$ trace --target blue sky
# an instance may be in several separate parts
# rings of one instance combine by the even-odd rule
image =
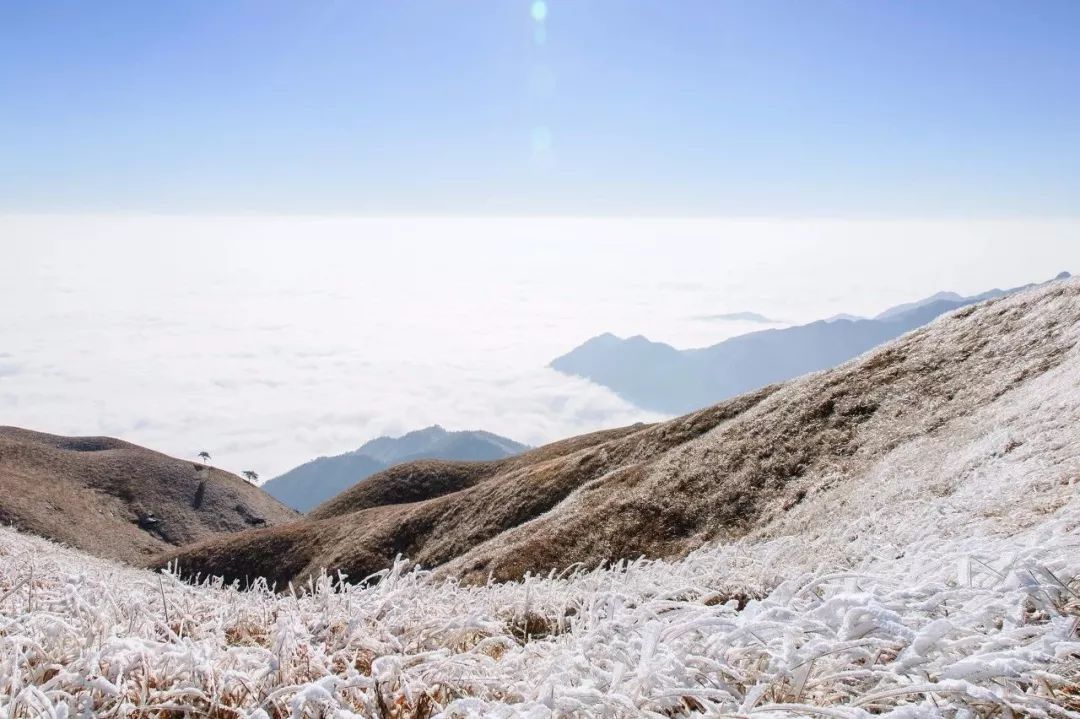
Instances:
[[[528,0],[448,1],[144,0],[0,1],[0,212],[104,212],[530,215],[717,215],[879,217],[1035,217],[1080,215],[1080,3],[1075,0],[549,0],[541,23]]]

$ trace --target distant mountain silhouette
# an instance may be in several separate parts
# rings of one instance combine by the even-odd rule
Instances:
[[[522,452],[529,447],[522,444],[489,432],[478,430],[449,432],[437,424],[427,428],[410,432],[399,437],[379,437],[364,444],[355,453],[365,455],[382,463],[387,466],[417,459],[446,459],[468,461],[483,461],[501,458]]]
[[[400,437],[380,437],[366,443],[356,450],[332,457],[320,457],[286,472],[262,485],[265,491],[283,503],[300,511],[306,512],[364,479],[397,464],[422,459],[433,459],[467,461],[490,461],[515,455],[529,448],[525,445],[485,431],[448,431],[436,425],[420,430],[410,432]]]
[[[764,324],[779,324],[780,321],[773,319],[759,313],[750,311],[739,311],[737,312],[703,315],[697,315],[691,319],[702,321],[742,321],[759,323]]]
[[[968,298],[946,291],[924,299],[890,308],[873,319],[850,319],[840,316],[795,327],[765,330],[738,336],[706,348],[682,350],[638,336],[623,339],[609,333],[594,337],[569,353],[554,360],[550,366],[563,373],[583,377],[613,390],[616,394],[641,408],[674,414],[689,412],[760,387],[811,372],[831,368],[876,346],[923,325],[943,314],[976,302],[1017,292],[1035,286],[1031,284],[1006,290],[994,289]],[[1062,272],[1054,280],[1068,278],[1070,273]]]
[[[326,499],[347,489],[357,482],[385,469],[387,465],[366,455],[354,451],[337,456],[316,458],[264,483],[263,489],[280,502],[302,512],[306,512]]]
[[[967,301],[978,301],[973,298],[966,298],[954,292],[945,291],[936,293],[926,298],[914,302],[906,303],[892,307],[876,315],[873,319],[878,320],[894,319],[908,312],[936,303],[955,303],[959,306]],[[987,299],[1005,293],[1000,290],[993,290],[987,293]]]

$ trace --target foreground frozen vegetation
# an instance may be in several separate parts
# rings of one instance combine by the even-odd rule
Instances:
[[[0,541],[0,715],[8,717],[125,716],[304,717],[333,716],[681,716],[694,714],[772,716],[1042,716],[1080,717],[1079,512],[1070,504],[1034,529],[1008,539],[928,541],[915,552],[865,572],[806,573],[788,578],[755,599],[741,594],[734,587],[769,582],[770,572],[738,548],[713,548],[676,563],[638,562],[610,570],[477,588],[440,582],[401,563],[370,587],[335,588],[329,578],[295,593],[182,583],[174,577],[129,569],[4,529]],[[763,558],[798,551],[781,540],[753,552]]]

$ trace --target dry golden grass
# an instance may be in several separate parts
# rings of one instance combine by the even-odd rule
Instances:
[[[138,563],[172,547],[196,542],[220,533],[235,532],[257,526],[273,526],[295,519],[297,514],[240,478],[217,469],[209,469],[115,439],[103,437],[62,437],[11,427],[0,427],[0,521],[106,558]]]

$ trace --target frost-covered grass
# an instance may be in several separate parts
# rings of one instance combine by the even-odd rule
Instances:
[[[476,588],[443,582],[400,563],[374,584],[340,587],[329,578],[294,592],[275,594],[262,585],[246,590],[212,581],[195,585],[99,560],[10,530],[0,530],[0,717],[129,716],[295,717],[350,716],[791,716],[1080,717],[1080,509],[1071,501],[1037,526],[1013,537],[928,541],[899,558],[873,562],[863,571],[803,573],[776,583],[775,570],[762,563],[798,551],[797,539],[778,540],[755,547],[711,547],[678,562],[635,562],[611,569]]]

